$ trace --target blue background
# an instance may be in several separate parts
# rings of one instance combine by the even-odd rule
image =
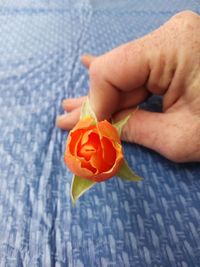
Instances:
[[[200,0],[173,0],[169,1],[157,0],[112,0],[37,0],[0,0],[0,6],[0,266],[19,267],[43,267],[56,266],[91,267],[95,266],[110,267],[187,267],[200,266],[200,164],[176,164],[143,147],[129,144],[124,145],[127,158],[131,166],[144,178],[143,182],[136,183],[122,182],[118,177],[97,185],[84,195],[73,209],[70,198],[70,186],[72,175],[63,164],[63,154],[67,133],[55,128],[55,118],[61,111],[60,105],[63,98],[86,94],[88,87],[88,73],[80,64],[80,55],[87,52],[98,55],[119,45],[139,37],[158,27],[178,11],[189,9],[200,13]],[[160,107],[159,99],[153,98],[148,103],[154,110]]]

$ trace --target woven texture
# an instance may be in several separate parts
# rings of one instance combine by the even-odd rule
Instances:
[[[129,144],[124,145],[126,156],[131,166],[144,178],[143,182],[135,183],[123,182],[117,178],[98,184],[83,196],[73,209],[70,198],[70,186],[72,175],[63,164],[63,154],[67,133],[55,128],[55,118],[61,111],[60,104],[63,98],[86,94],[88,86],[88,73],[80,64],[80,55],[87,52],[98,55],[119,45],[139,37],[156,28],[177,12],[186,9],[200,12],[200,0],[174,0],[170,1],[156,0],[117,0],[113,1],[103,0],[9,0],[5,1],[1,0],[0,5],[0,211],[0,266],[17,267],[85,267],[200,267],[200,164],[174,164],[155,153],[142,147]],[[152,98],[147,105],[155,110],[160,108],[159,98]]]

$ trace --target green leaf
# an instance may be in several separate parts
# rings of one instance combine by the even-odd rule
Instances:
[[[96,123],[97,123],[97,119],[95,114],[91,107],[88,96],[86,99],[86,100],[83,105],[81,109],[81,112],[80,119],[83,119],[89,116],[93,118],[95,122]]]
[[[75,203],[78,199],[82,195],[95,184],[97,183],[92,181],[91,181],[75,175],[74,174],[71,186],[71,196],[73,204],[75,204]]]
[[[122,179],[125,180],[137,182],[137,181],[141,181],[142,179],[142,178],[135,174],[133,170],[131,170],[131,169],[128,165],[128,164],[124,159],[124,162],[119,170],[116,175]]]

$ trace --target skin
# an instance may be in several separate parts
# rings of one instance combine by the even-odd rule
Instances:
[[[172,161],[181,162],[200,161],[200,29],[200,16],[190,11],[184,11],[174,16],[162,26],[144,37],[122,45],[101,56],[96,57],[89,55],[82,56],[82,63],[89,69],[90,83],[89,97],[91,105],[99,120],[108,119],[112,116],[117,120],[122,118],[139,104],[143,102],[152,94],[163,96],[163,113],[157,113],[141,110],[135,111],[123,129],[122,134],[122,140],[139,144],[156,151]],[[86,97],[71,99],[65,99],[62,104],[63,108],[67,112],[57,118],[57,126],[63,129],[69,130],[77,123],[80,113],[80,108]]]

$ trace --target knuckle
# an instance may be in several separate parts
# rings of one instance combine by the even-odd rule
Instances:
[[[191,21],[191,20],[199,18],[199,16],[194,12],[190,10],[184,10],[186,11],[182,11],[175,15],[174,18],[182,19]]]
[[[200,16],[195,13],[191,11],[185,11],[181,12],[174,16],[175,20],[179,20],[180,24],[180,29],[181,27],[182,31],[185,31],[190,33],[190,31],[197,27],[199,28],[200,18]]]

